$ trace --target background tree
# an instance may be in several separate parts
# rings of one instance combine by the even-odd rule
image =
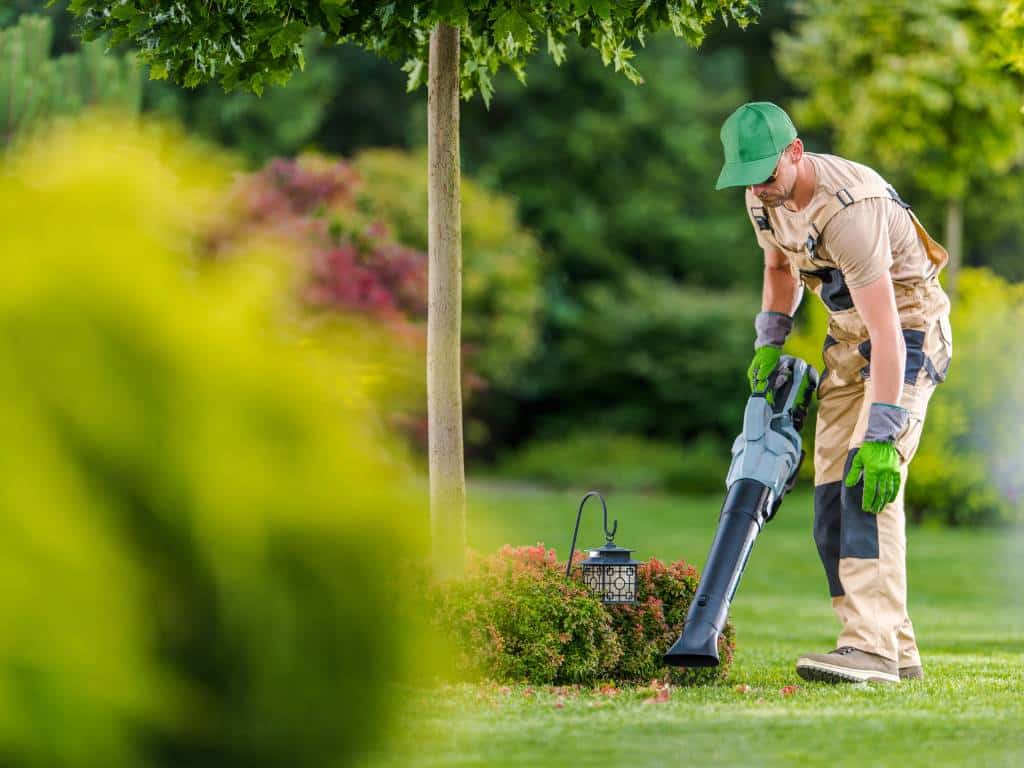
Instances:
[[[504,455],[530,441],[570,440],[581,431],[659,438],[688,448],[699,434],[717,435],[724,455],[745,397],[742,365],[751,342],[751,314],[760,275],[749,225],[741,202],[712,190],[721,165],[720,126],[726,115],[746,99],[742,56],[737,50],[683,51],[669,33],[653,36],[636,60],[647,81],[640,89],[603,67],[596,57],[574,57],[559,66],[540,57],[530,63],[530,88],[515,88],[509,73],[501,76],[489,110],[478,102],[463,107],[465,169],[476,178],[518,198],[522,221],[542,238],[546,254],[542,324],[544,340],[526,373],[506,388],[494,387],[471,405],[497,436],[493,448]],[[700,377],[713,378],[716,388],[686,385]]]
[[[777,62],[781,70],[808,94],[794,105],[795,118],[801,126],[824,126],[831,130],[837,150],[850,157],[874,165],[902,189],[909,202],[920,204],[915,192],[942,202],[945,208],[945,243],[951,254],[947,286],[954,292],[962,251],[965,201],[992,177],[1021,162],[1024,145],[1024,119],[1020,113],[1022,79],[996,64],[989,42],[999,22],[999,4],[988,0],[946,0],[925,4],[904,0],[843,0],[807,0],[796,7],[802,16],[793,33],[778,36]]]
[[[391,58],[405,59],[411,88],[428,80],[429,254],[428,357],[427,363],[432,534],[435,560],[441,571],[462,572],[465,540],[465,487],[463,463],[459,341],[460,334],[459,97],[479,91],[486,102],[493,92],[492,75],[505,65],[524,80],[526,58],[542,39],[557,62],[565,56],[566,40],[575,34],[583,46],[597,48],[604,62],[638,83],[642,79],[632,63],[633,45],[663,26],[694,45],[701,43],[705,27],[717,17],[747,25],[757,11],[754,0],[703,0],[687,3],[648,0],[613,3],[606,0],[552,0],[548,2],[512,2],[508,0],[451,0],[379,4],[359,1],[327,0],[314,4],[298,0],[268,0],[240,7],[219,2],[188,6],[167,1],[127,0],[72,0],[69,10],[82,17],[87,36],[109,30],[114,44],[134,39],[153,78],[169,78],[188,87],[216,78],[228,90],[241,86],[260,94],[268,84],[284,84],[295,70],[304,68],[302,37],[310,27],[320,27],[333,43],[351,42]]]
[[[102,106],[133,114],[139,112],[142,96],[142,80],[131,57],[105,56],[103,43],[99,41],[84,45],[80,51],[50,58],[55,27],[49,17],[25,14],[15,25],[0,30],[0,58],[4,63],[0,76],[0,149],[59,116],[76,114],[88,106]]]

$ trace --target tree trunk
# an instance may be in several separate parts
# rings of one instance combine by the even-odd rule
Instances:
[[[950,257],[947,269],[946,290],[951,299],[955,298],[957,282],[962,262],[963,234],[963,199],[956,199],[947,201],[945,229],[945,244]]]
[[[461,383],[461,239],[459,117],[459,29],[440,24],[432,32],[430,41],[428,95],[428,228],[429,280],[427,370],[429,471],[430,479],[432,549],[436,573],[443,578],[458,577],[464,570],[466,536]]]

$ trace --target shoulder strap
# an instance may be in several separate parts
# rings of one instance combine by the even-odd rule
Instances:
[[[842,188],[836,193],[834,198],[823,206],[810,224],[811,229],[805,244],[809,253],[813,255],[822,233],[830,220],[840,211],[857,202],[872,198],[891,198],[904,208],[909,210],[910,206],[902,200],[892,185],[875,183],[866,183]]]
[[[750,209],[751,214],[755,222],[760,230],[772,232],[772,227],[766,211],[765,207],[761,206],[752,206]]]

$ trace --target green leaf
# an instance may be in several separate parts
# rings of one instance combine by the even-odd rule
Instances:
[[[518,45],[529,46],[532,37],[530,28],[528,23],[516,10],[508,9],[495,20],[492,30],[495,38],[500,43],[510,38]]]
[[[134,19],[129,22],[126,32],[128,38],[136,38],[142,32],[150,28],[150,20],[148,16],[139,13]]]
[[[465,2],[461,0],[437,0],[435,9],[438,16],[450,23],[454,25],[459,25],[468,21],[468,14]]]
[[[407,82],[407,92],[412,92],[419,88],[425,81],[425,72],[426,68],[423,60],[418,58],[409,59],[401,66],[403,71],[408,73]]]
[[[557,67],[565,61],[566,55],[566,48],[565,44],[556,40],[550,28],[547,31],[547,41],[548,51]]]
[[[381,27],[386,28],[394,14],[395,10],[395,3],[389,3],[380,7],[377,12],[381,20]]]
[[[514,75],[520,84],[524,86],[527,84],[525,65],[523,62],[517,61],[511,64],[510,66]]]
[[[129,21],[138,14],[138,10],[133,6],[126,4],[115,4],[110,10],[110,14],[112,17],[121,21]]]
[[[270,40],[271,55],[275,58],[279,58],[287,52],[294,46],[299,44],[304,30],[304,25],[297,22],[292,22],[272,36]]]
[[[485,107],[489,108],[494,91],[493,84],[489,73],[486,68],[482,67],[477,70],[477,82]]]
[[[337,35],[340,31],[341,21],[342,15],[340,10],[335,3],[322,0],[321,4],[321,8],[327,23],[328,29],[332,34]]]
[[[150,80],[166,80],[168,76],[168,68],[166,60],[163,61],[155,62],[150,65],[149,76]]]

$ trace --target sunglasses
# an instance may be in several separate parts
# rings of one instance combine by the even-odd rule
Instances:
[[[779,173],[782,160],[785,156],[786,150],[784,150],[777,164],[771,175],[764,180],[760,185],[766,185],[773,184],[776,180]]]

